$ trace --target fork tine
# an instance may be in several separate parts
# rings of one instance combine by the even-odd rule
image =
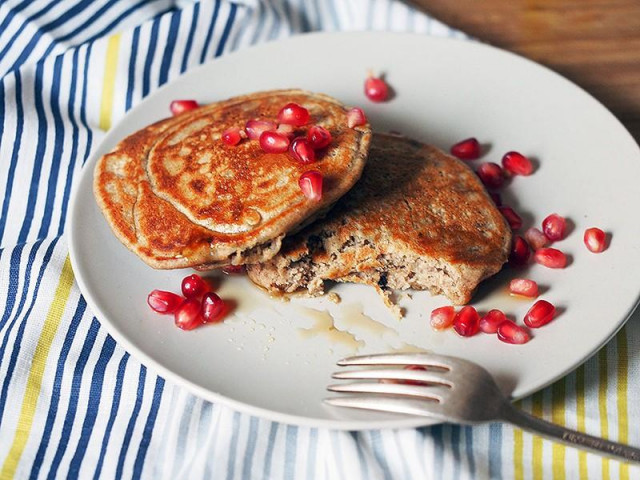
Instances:
[[[440,404],[433,402],[426,402],[419,400],[389,397],[374,397],[370,395],[351,395],[353,396],[335,397],[324,399],[325,403],[334,406],[346,407],[362,409],[423,416],[438,419],[443,419],[440,410]]]
[[[439,384],[451,387],[452,383],[446,379],[438,372],[416,370],[394,369],[369,369],[367,370],[355,370],[341,371],[333,373],[332,377],[336,379],[352,380],[357,379],[381,379],[406,380]]]
[[[418,397],[424,400],[442,401],[445,395],[449,390],[447,387],[437,386],[397,384],[393,383],[367,382],[328,385],[327,389],[334,392],[351,393],[367,393]]]
[[[375,365],[411,365],[432,366],[449,369],[452,368],[450,366],[455,360],[450,357],[428,353],[417,353],[398,353],[378,354],[357,356],[347,357],[338,361],[337,364],[341,366]]]

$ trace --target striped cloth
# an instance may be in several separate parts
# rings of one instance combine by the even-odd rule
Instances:
[[[107,129],[145,96],[189,68],[248,45],[313,30],[398,30],[450,36],[464,36],[395,0],[203,0],[197,3],[162,0],[3,0],[0,11],[0,311],[0,478],[50,478],[381,479],[460,479],[483,478],[625,479],[640,478],[640,469],[557,445],[504,425],[469,427],[450,426],[351,433],[284,425],[246,415],[200,399],[154,375],[117,345],[89,310],[74,281],[64,236],[70,189],[82,166]],[[639,367],[640,321],[637,314],[606,348],[572,374],[519,404],[524,410],[561,424],[640,446],[640,406],[630,399],[640,397]]]

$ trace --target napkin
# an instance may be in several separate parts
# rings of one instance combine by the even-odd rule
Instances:
[[[323,479],[640,478],[640,469],[548,442],[511,427],[497,424],[472,427],[443,425],[426,428],[346,432],[286,425],[239,413],[223,405],[209,403],[151,373],[109,336],[86,304],[76,284],[68,255],[66,230],[70,193],[86,160],[112,125],[149,93],[189,69],[214,58],[259,43],[311,31],[389,30],[465,38],[463,34],[396,0],[276,0],[232,1],[105,0],[5,1],[0,7],[0,313],[0,479],[14,478]],[[591,433],[640,446],[640,411],[633,399],[640,395],[638,352],[640,329],[635,315],[623,330],[589,362],[550,387],[520,402],[519,406],[535,415]]]

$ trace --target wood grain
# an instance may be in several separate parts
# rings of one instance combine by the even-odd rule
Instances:
[[[455,0],[414,0],[410,2],[423,9],[436,18],[485,42],[515,52],[549,67],[581,86],[611,110],[631,132],[636,141],[640,141],[640,0]]]

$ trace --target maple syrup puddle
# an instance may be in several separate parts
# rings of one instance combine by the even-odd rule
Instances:
[[[344,345],[355,351],[365,346],[364,341],[356,339],[355,335],[348,331],[338,329],[335,325],[333,316],[329,312],[311,309],[311,308],[302,307],[297,309],[304,316],[313,320],[313,325],[309,328],[298,328],[299,334],[304,338],[310,338],[318,336],[326,337],[331,343]]]

